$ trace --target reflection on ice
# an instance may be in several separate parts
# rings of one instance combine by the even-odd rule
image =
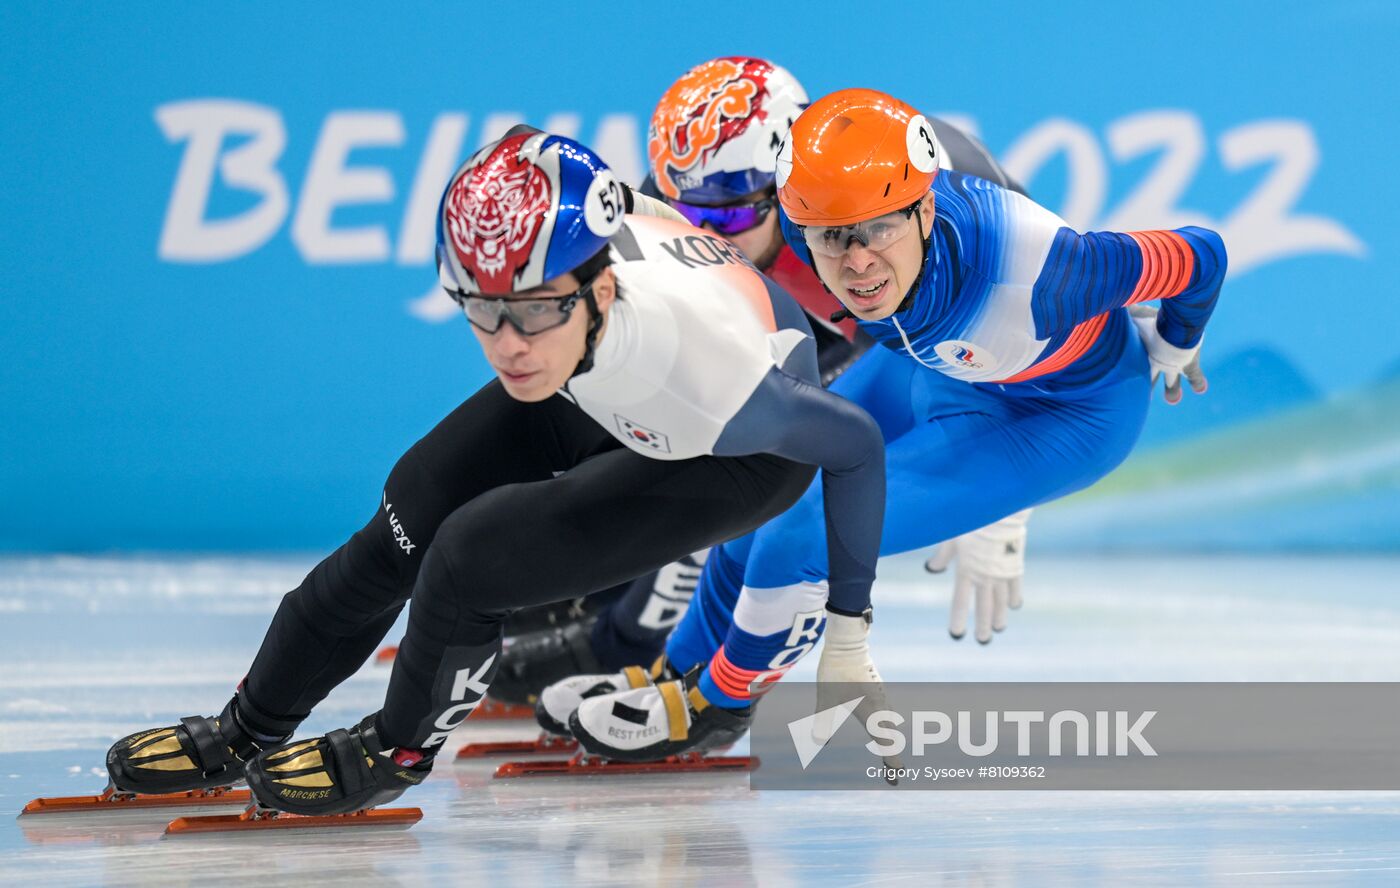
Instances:
[[[461,884],[898,884],[942,885],[1395,883],[1400,876],[1400,793],[753,793],[742,774],[491,780],[496,760],[445,762],[406,803],[423,807],[426,819],[407,832],[161,837],[171,812],[0,819],[0,884],[209,885],[230,881],[258,885],[340,882],[374,885]],[[1382,591],[1400,588],[1400,559],[1200,559],[1032,560],[1025,608],[989,647],[950,641],[945,631],[948,581],[925,576],[916,557],[882,562],[874,640],[881,668],[893,680],[1400,680],[1400,601]],[[0,558],[0,808],[16,813],[31,796],[97,792],[105,781],[92,772],[110,741],[134,729],[217,708],[244,671],[281,593],[299,581],[309,559],[136,559]],[[388,670],[368,666],[333,694],[304,730],[310,734],[350,723],[379,706]],[[452,741],[530,738],[532,726],[502,722],[465,726]],[[805,661],[795,675],[810,677],[814,663]],[[1338,589],[1339,574],[1356,580]]]

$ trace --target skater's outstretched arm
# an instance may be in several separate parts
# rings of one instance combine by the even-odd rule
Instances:
[[[1153,300],[1163,300],[1156,327],[1163,340],[1176,348],[1187,349],[1197,346],[1216,303],[1227,268],[1226,247],[1217,232],[1193,226],[1170,231],[1096,232],[1080,234],[1063,225],[1056,233],[1033,289],[1032,313],[1038,335],[1045,336],[1067,331],[1107,311]]]
[[[1192,225],[1174,230],[1076,233],[1055,214],[1019,195],[1000,192],[993,203],[1001,208],[1000,216],[1015,221],[1009,229],[1022,249],[1013,252],[1011,260],[992,272],[1014,285],[1030,286],[1030,318],[1036,340],[1055,342],[1031,366],[998,381],[1008,383],[1022,382],[1066,369],[1091,349],[1108,321],[1110,312],[1160,299],[1160,310],[1151,324],[1137,324],[1154,363],[1179,371],[1192,362],[1218,298],[1227,267],[1226,249],[1218,233]],[[989,243],[997,239],[996,232],[979,231]],[[978,190],[982,203],[991,199]]]
[[[716,445],[716,455],[738,455],[763,452],[821,467],[829,564],[829,602],[837,610],[857,615],[869,607],[882,530],[885,494],[884,445],[879,426],[862,408],[845,399],[775,368],[771,370],[730,423]]]

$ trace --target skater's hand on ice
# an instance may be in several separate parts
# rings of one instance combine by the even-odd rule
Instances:
[[[940,544],[924,565],[929,573],[942,573],[956,559],[953,595],[949,621],[949,633],[955,639],[962,639],[966,633],[969,613],[975,607],[975,636],[982,645],[990,642],[994,632],[1001,632],[1006,626],[1008,609],[1019,609],[1022,605],[1022,584],[1026,538],[1026,525],[1031,509],[1013,514],[995,523]]]
[[[858,683],[862,698],[853,711],[863,727],[868,724],[868,716],[889,708],[881,676],[870,654],[868,639],[870,628],[869,610],[866,615],[856,616],[828,612],[822,650],[817,669],[818,687],[817,715],[812,728],[813,739],[824,744],[838,728],[832,710],[848,700],[856,690],[850,686]],[[889,768],[898,770],[902,765],[897,757],[888,757],[883,760]]]
[[[1199,359],[1200,343],[1189,349],[1179,348],[1165,341],[1158,332],[1156,324],[1158,309],[1145,305],[1136,305],[1129,308],[1131,318],[1147,351],[1153,386],[1160,375],[1165,379],[1165,401],[1173,406],[1182,400],[1181,378],[1184,374],[1194,393],[1201,395],[1208,390],[1208,382],[1200,367]]]

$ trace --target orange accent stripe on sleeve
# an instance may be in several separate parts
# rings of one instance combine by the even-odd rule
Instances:
[[[754,679],[760,675],[763,671],[743,669],[734,665],[728,659],[722,645],[712,659],[709,666],[710,676],[720,690],[732,698],[746,699],[751,696],[750,687]]]
[[[1194,268],[1195,257],[1185,239],[1174,231],[1148,231],[1126,232],[1140,247],[1142,258],[1142,270],[1134,290],[1125,304],[1130,305],[1149,300],[1174,297],[1184,291],[1189,284]]]
[[[1058,371],[1068,366],[1085,353],[1096,341],[1108,320],[1109,315],[1104,313],[1076,326],[1068,338],[1054,353],[1013,376],[996,381],[1003,384],[1022,382]]]

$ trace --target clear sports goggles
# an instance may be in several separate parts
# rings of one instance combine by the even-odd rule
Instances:
[[[591,281],[578,290],[562,296],[518,298],[469,294],[459,291],[449,291],[453,299],[461,305],[467,318],[472,325],[486,333],[493,334],[507,321],[522,336],[531,336],[567,323],[577,302],[591,286]]]
[[[888,248],[908,235],[913,228],[913,214],[919,209],[920,201],[916,201],[908,207],[851,225],[841,226],[802,226],[805,243],[813,253],[837,259],[845,254],[852,240],[871,250],[880,251]]]

